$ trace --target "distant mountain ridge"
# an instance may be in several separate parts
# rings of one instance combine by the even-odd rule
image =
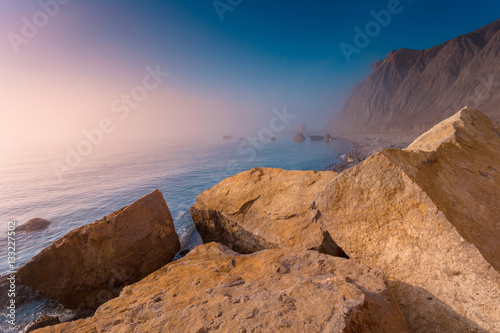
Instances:
[[[337,135],[372,133],[419,133],[427,130],[466,105],[480,109],[493,119],[500,120],[500,19],[475,31],[458,37],[444,43],[425,50],[402,49],[390,52],[384,60],[380,60],[372,64],[373,72],[364,80],[357,84],[344,106],[328,125],[328,130]]]

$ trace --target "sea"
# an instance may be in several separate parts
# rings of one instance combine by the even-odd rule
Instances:
[[[226,178],[254,167],[269,167],[290,170],[325,170],[342,161],[340,157],[352,149],[349,144],[339,140],[294,142],[291,135],[285,135],[274,141],[254,144],[243,138],[213,139],[203,142],[159,142],[144,144],[100,146],[70,166],[66,162],[67,153],[64,149],[48,150],[19,151],[0,159],[0,233],[2,240],[0,247],[0,276],[9,273],[7,238],[8,224],[14,222],[18,226],[35,217],[40,217],[51,221],[50,227],[42,231],[15,235],[15,269],[27,262],[44,248],[75,228],[88,224],[133,202],[156,189],[161,191],[171,212],[183,248],[193,247],[201,242],[189,213],[189,208],[195,203],[197,195]],[[21,330],[28,323],[42,314],[61,314],[63,310],[49,300],[26,304],[16,309],[16,325],[12,331]],[[7,322],[6,309],[1,309],[0,331],[5,331],[11,328]],[[65,165],[63,172],[53,165]]]

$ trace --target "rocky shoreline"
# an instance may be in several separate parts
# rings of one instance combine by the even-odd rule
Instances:
[[[179,260],[171,261],[180,249],[167,204],[158,189],[132,204],[89,225],[76,229],[49,246],[18,271],[20,282],[72,309],[79,311],[97,309],[92,316],[47,327],[38,326],[36,332],[289,332],[451,332],[500,332],[500,254],[498,217],[500,212],[500,126],[477,110],[465,108],[418,137],[386,135],[351,137],[353,148],[337,171],[287,171],[279,169],[256,168],[228,178],[199,195],[191,210],[193,221],[204,243]],[[55,324],[52,317],[46,323]]]
[[[345,156],[341,163],[332,164],[328,169],[339,173],[362,162],[370,156],[385,149],[404,149],[416,139],[418,135],[414,134],[404,134],[399,133],[395,134],[382,134],[360,135],[345,136],[335,137],[334,139],[343,141],[348,143],[352,148]]]

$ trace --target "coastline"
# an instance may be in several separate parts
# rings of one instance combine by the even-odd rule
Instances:
[[[341,163],[330,165],[326,170],[334,171],[339,173],[360,163],[372,155],[386,149],[404,149],[421,134],[410,133],[392,133],[390,134],[369,134],[345,136],[340,136],[334,137],[334,140],[340,140],[349,144],[352,148],[345,156]]]

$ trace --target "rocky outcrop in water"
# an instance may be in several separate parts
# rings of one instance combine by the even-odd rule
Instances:
[[[294,141],[297,142],[302,142],[306,140],[305,136],[300,132],[298,133],[294,136]]]
[[[357,332],[362,333],[409,332],[395,300],[392,296],[381,271],[346,259],[329,256],[313,251],[297,251],[289,249],[268,250],[249,255],[238,254],[219,244],[212,243],[197,247],[187,257],[167,265],[134,285],[126,287],[118,298],[113,299],[100,307],[93,317],[42,329],[36,332],[247,332]]]
[[[35,218],[31,219],[26,223],[17,227],[15,230],[17,232],[30,232],[39,231],[45,229],[49,226],[51,222],[42,218]]]
[[[431,48],[423,50],[402,49],[390,52],[385,59],[373,64],[374,71],[363,81],[357,85],[341,110],[328,127],[335,136],[372,133],[408,132],[421,133],[429,129],[442,120],[452,115],[466,104],[482,110],[489,116],[496,120],[500,120],[500,63],[498,59],[500,51],[500,19],[489,25]]]
[[[296,246],[302,249],[316,249],[321,252],[336,255],[342,255],[340,250],[331,239],[330,235],[317,223],[318,211],[314,202],[314,195],[336,176],[335,172],[326,171],[322,172],[306,171],[286,171],[281,169],[261,168],[255,168],[226,179],[212,188],[200,194],[197,198],[197,202],[191,209],[191,214],[200,235],[205,243],[214,241],[222,243],[240,253],[250,253],[265,249],[292,247]]]
[[[160,191],[156,190],[134,203],[91,224],[75,229],[43,250],[29,262],[18,270],[18,280],[20,284],[28,286],[57,301],[67,308],[82,310],[95,308],[111,298],[116,297],[124,286],[136,282],[169,262],[180,249],[180,245],[170,212]]]
[[[466,108],[452,117],[442,122],[415,140],[406,150],[386,150],[372,156],[360,164],[339,174],[317,197],[317,204],[321,214],[320,223],[331,235],[334,241],[353,259],[383,270],[413,332],[500,332],[500,242],[500,171],[500,127],[477,110]]]

